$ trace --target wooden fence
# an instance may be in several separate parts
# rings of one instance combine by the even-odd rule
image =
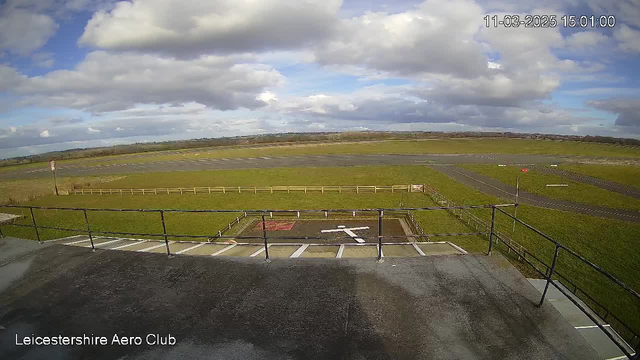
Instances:
[[[181,188],[120,189],[74,189],[69,193],[75,195],[140,195],[195,194],[230,193],[285,193],[299,192],[308,193],[312,192],[317,193],[354,193],[403,192],[424,192],[425,186],[422,184],[412,185],[351,185],[311,186],[273,186],[251,187],[242,186],[222,187],[203,187]]]

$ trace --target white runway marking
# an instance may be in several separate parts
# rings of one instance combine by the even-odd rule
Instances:
[[[216,256],[236,246],[238,244],[232,244],[228,246],[210,255],[212,256]]]
[[[344,251],[345,245],[343,244],[341,244],[338,251],[336,258],[342,258],[343,253]]]
[[[90,240],[88,239],[84,239],[86,240],[80,240],[67,243],[63,244],[66,245],[72,245],[83,242],[88,241]]]
[[[321,230],[322,233],[335,232],[345,232],[357,242],[360,243],[364,243],[365,241],[361,238],[360,238],[352,231],[357,230],[366,230],[370,228],[367,226],[363,227],[347,228],[343,225],[339,225],[337,229]]]
[[[110,244],[113,243],[121,241],[121,239],[117,239],[115,240],[109,241],[102,243],[98,244],[94,244],[95,247],[97,247]],[[91,247],[91,245],[88,245],[84,247]]]
[[[250,257],[254,257],[260,254],[265,251],[265,249],[263,246],[262,248],[256,251],[250,255]],[[270,248],[271,246],[271,244],[269,244],[268,243],[267,248]]]
[[[195,249],[204,245],[206,245],[206,243],[201,243],[203,244],[198,244],[194,246],[190,247],[187,248],[177,252],[174,254],[181,254],[189,251]]]
[[[147,252],[166,245],[164,244],[166,243],[162,243],[162,244],[155,245],[144,249],[138,250],[136,251],[141,252]],[[169,244],[173,243],[174,242],[169,242]]]
[[[289,257],[292,258],[298,258],[309,246],[309,244],[305,244],[301,246]]]
[[[140,244],[144,242],[145,242],[145,240],[141,240],[141,241],[136,242],[120,246],[114,248],[111,250],[117,250],[131,246]]]

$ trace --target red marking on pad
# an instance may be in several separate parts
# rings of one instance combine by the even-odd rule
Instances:
[[[267,231],[288,231],[292,229],[295,223],[295,221],[287,221],[271,220],[269,221],[265,221],[265,227]],[[259,220],[255,227],[256,229],[261,230],[262,230],[262,222],[260,221]]]
[[[523,172],[527,172],[530,171],[526,168],[522,168],[521,171]]]

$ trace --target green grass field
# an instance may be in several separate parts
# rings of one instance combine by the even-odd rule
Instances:
[[[490,177],[512,186],[516,187],[516,177],[520,176],[520,189],[535,194],[550,198],[570,201],[580,203],[615,208],[631,210],[640,210],[640,200],[599,188],[594,186],[571,180],[562,176],[553,175],[530,169],[529,172],[523,173],[520,166],[513,166],[499,167],[496,165],[484,165],[469,164],[461,166],[473,171]],[[546,187],[546,184],[568,184],[568,187]]]
[[[640,188],[640,166],[604,165],[578,164],[568,164],[562,166],[563,169],[603,179],[608,180],[622,184],[628,185],[633,187]]]
[[[240,185],[244,186],[330,184],[381,184],[426,183],[453,200],[465,205],[503,202],[459,183],[438,172],[422,166],[382,166],[378,167],[322,168],[208,171],[132,175],[103,185],[107,187],[139,187]],[[33,205],[100,208],[251,209],[293,209],[397,207],[402,199],[405,207],[435,206],[428,196],[418,193],[408,194],[390,193],[368,194],[306,194],[302,193],[252,194],[228,194],[205,195],[157,195],[139,196],[121,195],[48,197],[29,202]],[[640,289],[640,255],[637,251],[637,240],[640,236],[640,224],[636,224],[523,205],[519,207],[518,217],[573,249],[636,289]],[[558,270],[573,279],[593,296],[640,329],[640,307],[599,275],[564,254],[559,261]],[[137,213],[89,212],[93,231],[111,231],[153,233],[162,233],[159,213]],[[166,217],[168,233],[212,235],[235,218],[236,214],[215,215],[207,214],[178,214],[169,213]],[[497,228],[508,234],[546,262],[551,263],[553,247],[548,241],[521,226],[511,235],[512,221],[505,216],[497,215]],[[447,212],[419,212],[416,217],[427,233],[452,232],[469,232],[470,228]],[[85,229],[82,212],[54,211],[35,211],[39,225]],[[435,240],[449,240],[473,252],[486,252],[487,242],[485,237],[468,236],[453,238],[439,238]],[[5,234],[34,239],[33,229],[11,228],[3,226]],[[42,237],[49,239],[73,234],[50,230],[41,230]],[[473,210],[477,215],[489,220],[490,210]],[[24,210],[10,210],[28,215]]]
[[[142,156],[118,155],[82,159],[64,160],[59,163],[67,165],[100,165],[173,160],[212,158],[230,158],[268,156],[314,155],[339,154],[434,154],[452,153],[450,154],[475,153],[571,155],[606,157],[623,157],[631,159],[640,158],[640,148],[636,147],[583,142],[548,140],[518,139],[495,139],[457,138],[453,139],[443,138],[441,139],[406,140],[393,140],[358,142],[314,143],[306,143],[270,146],[260,146],[231,149],[227,148],[219,149],[214,148],[192,149],[170,154],[163,152],[152,152],[146,153]],[[21,167],[33,168],[42,166],[47,167],[45,163],[0,167],[0,172],[12,171]]]

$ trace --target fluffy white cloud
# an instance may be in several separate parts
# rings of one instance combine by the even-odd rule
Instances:
[[[470,0],[455,0],[451,1],[429,0],[410,11],[393,14],[379,12],[366,14],[358,17],[342,20],[331,39],[316,49],[316,60],[323,65],[357,65],[401,75],[412,75],[418,73],[436,73],[453,74],[463,77],[471,77],[486,73],[487,69],[487,59],[482,53],[482,47],[473,38],[482,24],[483,9]]]
[[[342,0],[227,0],[211,1],[189,0],[178,1],[162,0],[135,0],[131,2],[122,1],[116,4],[112,11],[101,11],[94,13],[78,43],[106,49],[131,50],[140,50],[171,54],[177,56],[211,53],[251,52],[261,50],[294,48],[324,37],[329,33],[341,4]]]
[[[227,110],[242,107],[254,109],[266,104],[255,97],[269,87],[278,85],[282,80],[280,73],[269,66],[251,63],[251,57],[228,57],[206,56],[191,60],[184,60],[147,55],[123,53],[115,54],[99,51],[91,53],[73,70],[60,70],[51,72],[45,75],[29,78],[13,75],[13,92],[24,96],[23,104],[36,104],[40,106],[59,106],[96,112],[119,110],[131,108],[137,104],[150,104],[181,103],[195,101],[217,109]],[[0,68],[0,71],[12,74],[10,69]]]
[[[640,52],[640,31],[632,29],[632,28],[626,25],[622,25],[614,30],[614,37],[619,43],[618,47],[624,51],[633,52]]]
[[[48,130],[44,130],[40,132],[39,136],[42,138],[46,138],[50,137],[50,134]]]

